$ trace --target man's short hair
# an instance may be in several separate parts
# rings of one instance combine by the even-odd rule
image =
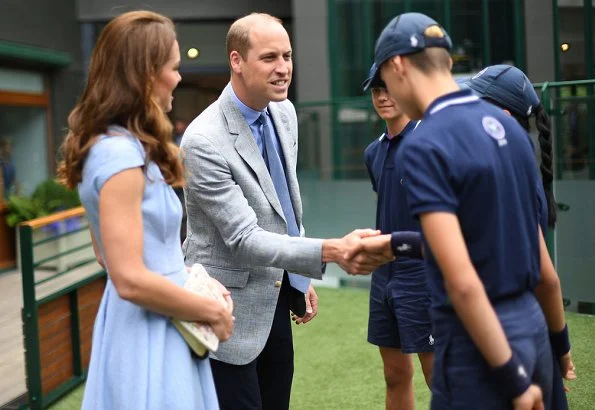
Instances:
[[[233,23],[228,31],[226,38],[226,47],[228,58],[232,51],[236,50],[245,61],[249,50],[251,46],[250,41],[250,30],[255,23],[259,21],[269,21],[281,24],[283,23],[280,19],[265,13],[252,13],[248,15],[240,18]]]
[[[426,74],[435,71],[451,71],[451,58],[448,50],[441,48],[425,48],[423,51],[405,56],[410,60],[413,65],[422,72]]]

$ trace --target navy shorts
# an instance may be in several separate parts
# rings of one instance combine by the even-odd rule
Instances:
[[[391,269],[392,274],[381,270],[373,273],[370,294],[370,303],[368,327],[368,342],[377,346],[401,349],[403,353],[413,353],[432,352],[434,348],[434,340],[429,313],[430,302],[425,269],[422,262],[415,269],[398,270],[396,264],[392,263],[384,267]]]
[[[437,341],[431,383],[432,395],[431,410],[457,410],[478,408],[478,402],[482,410],[512,409],[511,400],[503,396],[491,375],[489,366],[464,329],[461,323],[452,312],[448,313],[432,311],[432,317]],[[532,293],[527,292],[520,296],[500,302],[494,306],[512,349],[516,352],[534,382],[541,387],[544,397],[544,403],[551,403],[553,372],[553,361],[546,322],[541,309]]]

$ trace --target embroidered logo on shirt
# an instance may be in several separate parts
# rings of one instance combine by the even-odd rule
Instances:
[[[525,369],[524,366],[520,365],[519,364],[518,371],[518,375],[523,378],[527,378],[528,377]]]
[[[497,141],[500,147],[507,145],[507,141],[505,137],[505,130],[503,126],[496,118],[489,116],[485,116],[482,120],[482,124],[484,129],[488,135]]]
[[[431,334],[429,337],[429,345],[434,345],[435,341],[435,340]]]

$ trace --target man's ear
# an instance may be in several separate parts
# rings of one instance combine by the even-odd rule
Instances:
[[[237,74],[241,73],[241,68],[242,70],[241,64],[242,60],[243,60],[239,52],[235,50],[234,50],[230,53],[229,57],[231,69]]]
[[[449,57],[449,71],[453,72],[452,71],[453,65],[453,61],[452,57]]]
[[[406,70],[407,70],[405,66],[403,57],[398,55],[393,57],[388,61],[388,64],[392,74],[395,74],[402,77]]]

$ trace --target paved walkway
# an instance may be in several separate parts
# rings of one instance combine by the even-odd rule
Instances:
[[[22,306],[22,293],[20,272],[16,270],[0,274],[0,389],[0,406],[22,395],[26,392],[22,327],[20,314]]]

